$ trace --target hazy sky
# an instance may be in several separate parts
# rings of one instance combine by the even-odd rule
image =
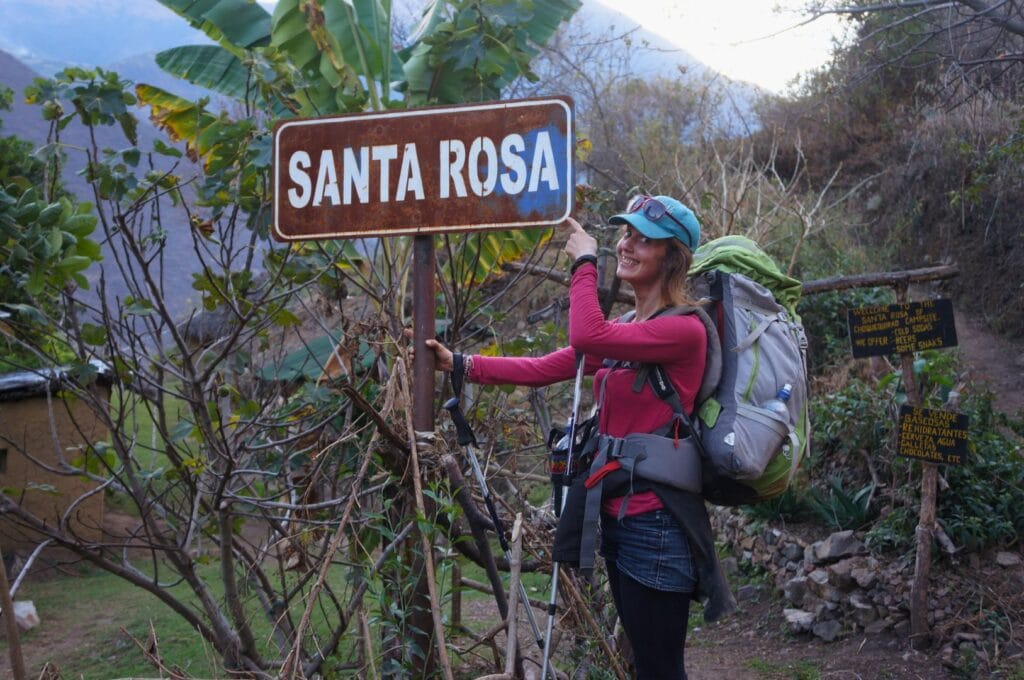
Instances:
[[[836,17],[826,17],[795,29],[806,17],[801,11],[809,0],[598,0],[641,24],[644,28],[665,38],[714,69],[732,78],[754,83],[774,92],[781,92],[797,74],[824,64],[829,57],[832,37],[842,32]],[[404,0],[410,6],[423,5],[425,0]],[[273,6],[273,0],[260,0],[264,5]]]
[[[807,0],[601,0],[605,4],[628,16],[649,30],[669,40],[712,68],[732,78],[752,82],[775,92],[781,92],[796,75],[825,63],[829,57],[832,36],[841,34],[839,23],[833,16],[819,19],[805,26],[788,30],[805,19],[801,11]]]
[[[820,65],[828,59],[831,37],[839,33],[839,22],[833,17],[820,19],[806,26],[795,28],[805,17],[800,11],[809,0],[597,0],[629,17],[650,31],[663,37],[708,65],[730,77],[755,83],[778,93],[797,74]],[[57,11],[62,12],[86,11],[95,6],[121,5],[133,14],[165,15],[170,11],[155,0],[35,0],[41,12]],[[409,8],[422,7],[428,0],[393,0],[395,4]],[[271,0],[258,0],[270,9],[275,3]],[[4,4],[9,0],[0,0],[0,17],[4,14]]]

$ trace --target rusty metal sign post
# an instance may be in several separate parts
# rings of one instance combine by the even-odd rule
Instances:
[[[413,235],[413,329],[416,348],[435,335],[435,263],[434,234],[560,225],[572,213],[575,187],[573,108],[570,97],[556,97],[281,121],[275,128],[273,140],[273,236],[280,242]],[[418,432],[433,432],[434,366],[428,351],[415,353],[412,392],[413,428]]]

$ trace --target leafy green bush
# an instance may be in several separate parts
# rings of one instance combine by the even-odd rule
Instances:
[[[802,298],[798,310],[809,339],[808,360],[811,373],[816,373],[825,367],[837,364],[850,356],[850,345],[847,321],[847,311],[851,309],[893,303],[892,296],[889,291],[882,289],[856,289],[812,295]]]
[[[954,351],[928,350],[917,354],[912,364],[912,369],[917,390],[923,407],[941,409],[947,404],[951,392],[961,379],[960,356]],[[898,406],[905,404],[908,399],[900,370],[896,370],[881,380],[878,385],[879,390],[887,389],[891,385],[895,386],[893,401]]]
[[[814,458],[811,462],[811,487],[806,499],[826,525],[838,528],[858,528],[870,524],[874,510],[868,502],[872,485],[858,486],[852,466],[842,459],[859,451],[866,452],[883,484],[883,498],[888,500],[888,510],[867,531],[867,541],[872,550],[904,550],[912,543],[919,505],[920,465],[914,461],[896,456],[891,443],[896,407],[907,401],[900,372],[896,371],[873,384],[855,378],[840,390],[812,399],[812,420],[815,426]],[[968,393],[957,410],[969,417],[970,456],[964,465],[939,468],[951,489],[940,493],[936,517],[948,535],[961,550],[973,551],[1016,541],[1024,532],[1024,458],[1020,436],[1024,423],[993,410],[993,395],[982,391]],[[921,352],[912,367],[923,406],[941,409],[962,379],[957,352],[945,351]],[[831,474],[828,491],[813,490],[816,475]]]
[[[815,439],[812,454],[816,460],[837,455],[845,455],[862,449],[870,452],[878,450],[888,439],[893,427],[892,417],[889,407],[890,398],[886,395],[885,390],[858,379],[853,379],[842,389],[828,394],[814,397],[811,402],[812,418]],[[816,466],[812,459],[811,468]]]
[[[775,498],[756,504],[742,507],[742,511],[755,519],[770,522],[780,521],[787,522],[801,522],[811,520],[814,516],[814,511],[807,501],[805,490],[794,482],[785,492]]]
[[[866,532],[865,543],[872,550],[878,552],[901,552],[908,549],[912,546],[917,518],[912,508],[905,506],[895,508],[876,521],[872,527]]]
[[[873,483],[855,491],[848,491],[839,476],[831,478],[830,487],[827,494],[812,488],[808,493],[808,500],[811,507],[826,526],[838,530],[859,529],[867,525],[873,517],[874,513],[871,507],[871,501],[875,487]]]
[[[981,550],[990,546],[1015,542],[1024,532],[1024,454],[1020,440],[1003,429],[1012,423],[1019,428],[1021,424],[992,409],[992,395],[984,394],[969,398],[960,410],[970,417],[969,434],[971,453],[965,465],[943,467],[942,473],[950,486],[950,490],[939,495],[938,520],[955,544],[967,550]]]

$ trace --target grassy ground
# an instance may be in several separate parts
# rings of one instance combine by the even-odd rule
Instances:
[[[43,624],[22,635],[22,647],[30,677],[36,677],[47,663],[57,666],[63,678],[101,679],[121,677],[154,676],[156,672],[132,638],[146,643],[152,626],[156,633],[162,658],[168,666],[175,665],[190,676],[208,678],[223,676],[218,655],[187,622],[154,595],[118,577],[93,567],[79,567],[75,576],[56,572],[28,579],[19,589],[18,600],[32,600]],[[270,654],[270,626],[252,599],[249,609],[257,641]],[[461,592],[464,611],[494,608],[493,596],[465,587]],[[546,600],[549,581],[545,574],[525,574],[523,580],[531,598]],[[219,563],[215,559],[199,567],[199,575],[210,585],[215,596],[221,597]],[[438,576],[445,620],[449,620],[451,608],[451,572],[442,568]],[[498,622],[496,610],[492,620],[465,615],[461,622],[476,635],[482,634]],[[462,560],[462,576],[475,581],[487,582],[483,570]],[[170,587],[170,592],[194,607],[197,601],[185,584]],[[344,570],[338,566],[332,580],[337,592],[345,592]],[[0,639],[0,677],[5,677],[7,650],[6,642]],[[374,598],[371,594],[365,602],[372,608]],[[171,573],[165,569],[163,578],[171,579]],[[500,547],[495,542],[494,553],[500,555]],[[302,612],[297,610],[294,614],[296,622]]]
[[[55,665],[63,678],[103,679],[121,677],[146,677],[156,675],[156,670],[146,659],[132,637],[145,643],[154,629],[156,633],[160,655],[168,666],[176,665],[190,677],[211,678],[224,677],[218,654],[186,621],[155,595],[107,572],[91,567],[79,567],[77,576],[52,572],[44,577],[32,577],[18,590],[18,600],[32,600],[42,621],[40,626],[22,635],[22,645],[29,674],[35,678],[47,663]],[[252,595],[246,602],[247,612],[260,653],[272,658],[277,655],[271,637],[271,625]],[[198,574],[219,601],[222,597],[218,561],[214,559],[198,568]],[[183,582],[168,587],[168,591],[189,606],[198,608],[198,599]],[[345,592],[345,573],[339,566],[327,579],[336,592]],[[300,599],[293,606],[293,621],[298,622],[306,602]],[[326,623],[314,613],[311,626],[326,634]],[[7,657],[6,641],[0,640],[0,660]],[[160,577],[170,581],[174,575],[165,568]],[[0,677],[4,677],[5,663],[0,662]]]
[[[161,654],[189,674],[199,677],[216,677],[219,665],[212,651],[189,625],[153,595],[109,573],[85,567],[80,576],[55,575],[47,579],[27,581],[19,591],[18,598],[33,601],[42,621],[42,625],[22,635],[22,645],[30,675],[34,677],[47,662],[58,667],[63,678],[105,678],[153,675],[155,670],[145,662],[142,653],[131,637],[145,642],[149,635],[151,622],[156,629]],[[169,589],[183,598],[188,595],[184,584]],[[214,576],[216,565],[202,567],[203,576]],[[0,650],[7,655],[6,642],[0,642]]]

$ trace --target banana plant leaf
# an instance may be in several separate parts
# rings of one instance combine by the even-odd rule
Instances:
[[[243,99],[246,94],[249,71],[237,56],[217,45],[186,45],[165,50],[156,55],[156,63],[166,72],[189,82],[236,99]]]
[[[203,159],[208,165],[216,150],[216,143],[204,141],[212,138],[209,132],[216,124],[219,119],[198,103],[189,101],[155,86],[140,84],[135,87],[140,104],[150,106],[151,118],[157,126],[167,132],[173,140],[185,140],[188,155],[194,159]]]
[[[582,5],[581,0],[547,0],[539,2],[534,2],[534,10],[532,20],[526,23],[523,27],[532,42],[537,45],[544,45],[554,34],[562,22],[568,20]]]
[[[272,19],[271,45],[287,54],[306,80],[306,94],[313,109],[310,113],[322,114],[350,110],[344,95],[357,96],[368,87],[379,88],[386,96],[391,81],[402,77],[399,60],[385,37],[390,33],[389,7],[378,0],[357,0],[352,4],[339,0],[323,0],[321,11],[310,10],[307,5],[305,13],[298,0],[281,0],[276,7]]]
[[[202,31],[213,40],[238,56],[246,49],[265,46],[270,43],[271,15],[259,4],[250,0],[158,0],[162,4],[187,20],[191,26]]]
[[[441,264],[441,270],[444,277],[460,286],[467,287],[478,285],[490,277],[502,273],[501,264],[520,260],[550,240],[553,232],[549,227],[544,229],[521,229],[502,231],[483,232],[446,236],[451,241],[454,258]],[[445,252],[440,247],[437,252]]]
[[[535,44],[545,44],[562,22],[570,18],[581,6],[580,0],[550,0],[543,2],[512,0],[488,3],[480,7],[478,20],[489,22],[495,27],[510,27],[515,29],[505,39],[515,41],[523,52],[500,45],[494,45],[494,40],[481,34],[462,39],[463,30],[473,19],[467,12],[477,10],[465,8],[450,16],[443,11],[449,4],[444,0],[435,0],[412,36],[409,47],[403,54],[410,105],[415,106],[430,103],[456,103],[474,99],[499,99],[501,90],[517,77],[528,74],[525,57],[536,54]],[[446,34],[450,40],[437,39]]]

